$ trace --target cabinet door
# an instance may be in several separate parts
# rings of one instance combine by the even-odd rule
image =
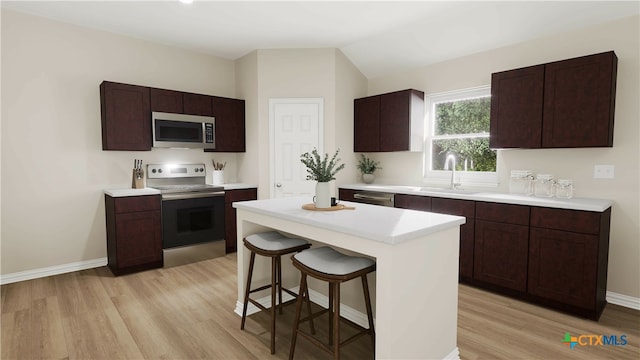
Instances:
[[[354,100],[354,152],[375,152],[380,150],[380,96],[378,95]]]
[[[183,93],[183,106],[185,114],[205,116],[213,116],[212,107],[212,101],[213,97],[207,95],[188,93]]]
[[[246,151],[245,138],[245,101],[236,99],[213,97],[212,104],[212,111],[215,118],[215,133],[216,149],[207,149],[204,151],[223,152],[242,152]]]
[[[416,90],[405,90],[401,91],[388,93],[381,95],[380,104],[380,151],[406,151],[410,150],[411,124],[414,116],[424,122],[424,93]]]
[[[120,150],[143,151],[151,150],[151,116],[149,94],[149,88],[133,85],[109,82],[104,81],[100,86],[102,134],[102,150]]]
[[[180,114],[183,113],[183,93],[178,91],[159,89],[155,88],[151,88],[150,91],[151,107],[151,111],[157,112],[178,113]]]
[[[237,226],[236,222],[237,218],[236,213],[236,209],[232,207],[233,202],[251,200],[257,199],[257,189],[255,188],[249,189],[229,190],[225,191],[225,241],[226,253],[229,253],[237,251]]]
[[[412,195],[400,194],[395,194],[394,203],[394,207],[399,208],[416,210],[425,211],[431,211],[432,206],[432,198],[427,196]]]
[[[162,248],[161,221],[161,214],[160,210],[150,211],[123,213],[116,215],[116,236],[117,240],[116,253],[118,264],[118,268],[123,268],[157,262],[161,262],[163,257]]]
[[[528,228],[528,226],[494,222],[490,221],[476,220],[475,225],[474,268],[474,279],[507,288],[523,292],[527,290]]]
[[[410,91],[404,91],[400,92],[395,92],[381,95],[380,108],[380,151],[397,151],[408,150],[408,142],[410,134],[409,122],[410,120]]]
[[[542,147],[613,147],[613,132],[615,93],[617,66],[617,58],[613,52],[598,54],[546,64],[545,72],[543,138]]]
[[[490,148],[537,148],[541,147],[542,131],[542,122],[544,83],[544,65],[530,67],[501,72],[492,74],[491,85],[490,144]]]
[[[597,269],[598,263],[598,236],[531,227],[528,292],[535,295],[580,307],[594,310],[596,303]]]
[[[433,212],[451,215],[464,216],[466,219],[466,223],[460,226],[460,245],[459,274],[461,279],[472,279],[473,275],[475,232],[475,224],[474,220],[475,214],[475,202],[470,200],[449,199],[433,197],[431,201],[431,211]]]

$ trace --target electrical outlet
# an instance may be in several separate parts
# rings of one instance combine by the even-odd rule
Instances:
[[[598,179],[613,179],[614,177],[614,165],[595,165],[594,167],[594,171],[593,178]]]

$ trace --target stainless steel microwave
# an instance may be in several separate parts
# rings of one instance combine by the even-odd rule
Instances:
[[[152,112],[152,123],[153,147],[160,148],[194,148],[215,149],[215,117],[193,115],[158,112]]]

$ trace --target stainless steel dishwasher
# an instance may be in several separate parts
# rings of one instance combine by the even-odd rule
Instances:
[[[355,202],[371,204],[392,207],[394,207],[394,195],[396,194],[391,193],[371,191],[356,191],[353,196]]]

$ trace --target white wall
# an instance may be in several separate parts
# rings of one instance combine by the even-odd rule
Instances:
[[[258,182],[258,198],[270,198],[270,174],[269,154],[272,145],[269,138],[269,98],[324,98],[324,144],[325,152],[332,153],[340,147],[340,157],[346,163],[352,163],[355,158],[353,154],[352,135],[350,140],[341,135],[347,132],[353,132],[353,116],[352,101],[354,97],[364,96],[366,89],[366,79],[348,60],[338,49],[273,49],[271,50],[258,50],[236,61],[237,70],[241,75],[242,83],[237,84],[240,92],[244,93],[247,106],[247,126],[247,137],[252,139],[251,151],[243,156],[248,161],[241,163],[240,174],[250,173],[251,181]],[[354,174],[345,171],[338,174],[337,179]],[[351,177],[350,182],[355,181],[355,177]]]
[[[370,80],[368,93],[373,94],[408,88],[414,88],[425,91],[426,95],[446,91],[490,84],[490,73],[613,50],[619,58],[618,67],[614,138],[614,148],[513,150],[498,151],[498,168],[501,191],[508,191],[508,179],[511,169],[530,169],[537,173],[550,173],[559,178],[574,179],[576,197],[587,197],[611,199],[615,201],[612,211],[608,280],[608,291],[640,298],[640,208],[640,168],[638,160],[640,153],[639,137],[640,131],[639,121],[640,77],[639,17],[635,16],[582,30],[560,34],[449,61]],[[421,183],[422,155],[409,153],[385,153],[372,156],[382,162],[383,169],[376,175],[383,181],[394,183]],[[615,180],[593,179],[593,167],[597,164],[610,164],[615,166]]]
[[[106,239],[103,189],[113,187],[130,187],[133,158],[143,159],[145,164],[170,161],[211,163],[211,159],[229,162],[229,178],[235,178],[236,154],[206,154],[201,150],[175,150],[163,149],[144,152],[102,151],[99,84],[105,80],[230,97],[235,97],[234,63],[207,55],[141,41],[126,37],[65,24],[3,9],[1,15],[2,57],[1,162],[2,182],[1,275],[65,264],[92,260],[106,257]]]

